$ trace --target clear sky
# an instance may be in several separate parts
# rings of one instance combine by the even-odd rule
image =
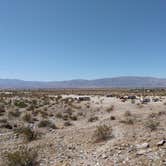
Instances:
[[[0,78],[17,78],[27,80],[59,80],[78,79],[82,78],[89,79],[105,77],[124,76],[147,76],[166,77],[166,0],[0,0]]]

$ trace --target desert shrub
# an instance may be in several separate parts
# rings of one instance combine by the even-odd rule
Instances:
[[[135,104],[136,102],[136,100],[135,99],[131,99],[131,104]]]
[[[27,109],[27,111],[32,111],[36,108],[35,107],[34,105],[30,105]]]
[[[5,106],[4,105],[0,105],[0,113],[3,113],[7,110],[5,110]]]
[[[131,116],[131,112],[130,111],[126,111],[124,114],[125,117]]]
[[[70,117],[74,111],[70,108],[67,108],[64,112],[64,113],[69,115]]]
[[[94,130],[94,135],[95,141],[100,141],[105,140],[111,136],[112,132],[112,128],[104,124],[105,125],[101,125],[97,126],[95,132]]]
[[[37,158],[37,152],[35,150],[29,149],[25,147],[26,148],[20,148],[22,149],[13,152],[9,151],[4,153],[4,166],[36,166],[38,165]]]
[[[58,127],[54,126],[56,125],[51,122],[52,121],[46,120],[41,120],[38,125],[39,128],[43,128],[48,127],[49,128],[56,129]]]
[[[4,123],[3,122],[0,126],[0,128],[13,129],[13,126],[8,122]]]
[[[153,113],[149,114],[148,118],[153,119],[153,118],[157,118],[158,114],[156,113]]]
[[[135,121],[135,118],[130,116],[127,116],[122,120],[119,122],[130,125],[133,125]]]
[[[65,121],[67,122],[64,122],[64,126],[71,126],[73,124],[69,121]]]
[[[139,103],[137,103],[137,107],[140,109],[141,109],[145,106],[143,104]]]
[[[94,122],[98,120],[99,118],[96,116],[91,116],[88,120],[88,122]]]
[[[24,137],[25,141],[30,142],[37,139],[38,135],[39,134],[30,128],[28,127],[21,127],[23,128],[16,129],[15,132],[16,134],[21,135]]]
[[[3,118],[5,119],[0,119],[0,123],[7,123],[7,119]]]
[[[14,102],[15,106],[16,106],[20,108],[26,108],[28,105],[23,101],[19,101],[17,100]]]
[[[17,109],[13,111],[9,111],[8,114],[9,117],[19,117],[21,114],[21,112]]]
[[[115,116],[110,116],[110,120],[116,120]]]
[[[114,111],[115,108],[113,104],[111,107],[110,105],[110,107],[106,109],[106,112],[110,113],[110,112]]]
[[[63,116],[61,112],[57,112],[55,116],[60,119],[64,117]]]
[[[48,113],[44,111],[41,110],[40,113],[43,118],[47,118],[48,117]]]
[[[151,130],[152,131],[156,130],[158,127],[160,123],[161,122],[159,122],[154,119],[148,119],[145,124],[145,127]]]
[[[23,121],[31,123],[29,122],[32,122],[32,117],[30,113],[25,113],[22,118],[23,120]]]
[[[63,114],[63,115],[62,119],[66,121],[69,120],[69,115],[67,114]]]
[[[76,121],[78,119],[76,115],[71,115],[70,118],[71,120]]]

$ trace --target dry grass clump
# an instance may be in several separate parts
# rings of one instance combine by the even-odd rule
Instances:
[[[4,156],[4,162],[3,166],[38,166],[37,157],[38,156],[36,151],[31,149],[29,149],[25,147],[26,148],[20,148],[22,149],[12,152],[5,152],[3,156]]]
[[[110,112],[114,111],[115,107],[113,104],[111,107],[110,105],[110,107],[106,109],[106,112],[110,113]]]
[[[43,128],[47,127],[48,128],[57,129],[56,125],[51,122],[52,121],[46,120],[41,120],[38,125],[39,128]]]
[[[105,125],[101,125],[97,126],[95,132],[94,130],[94,135],[93,135],[95,139],[96,142],[105,140],[109,138],[111,136],[112,132],[112,128],[111,127],[104,124]]]
[[[28,127],[21,127],[23,128],[16,129],[15,132],[16,134],[21,135],[23,136],[26,142],[30,142],[37,139],[39,135],[39,133],[35,132],[35,131]]]
[[[155,119],[151,119],[153,118],[149,119],[145,122],[145,127],[149,129],[150,129],[150,131],[158,130],[157,129],[159,125],[161,123],[159,122]]]

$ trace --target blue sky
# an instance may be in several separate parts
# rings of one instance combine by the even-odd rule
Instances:
[[[166,1],[162,0],[0,0],[0,78],[17,78],[27,80],[63,80],[84,78],[89,79],[104,77],[125,76],[133,75],[134,76],[147,76],[166,77]]]

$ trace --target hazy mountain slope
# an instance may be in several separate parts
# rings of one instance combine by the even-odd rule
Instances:
[[[120,87],[125,88],[130,88],[139,87],[137,88],[146,87],[150,87],[148,88],[157,87],[166,87],[166,79],[155,78],[151,77],[117,77],[113,78],[107,78],[92,80],[78,80],[60,81],[50,82],[30,81],[26,81],[14,79],[0,79],[0,88],[4,89],[5,88],[19,88],[23,89],[33,88],[31,89],[38,88],[112,88]]]

